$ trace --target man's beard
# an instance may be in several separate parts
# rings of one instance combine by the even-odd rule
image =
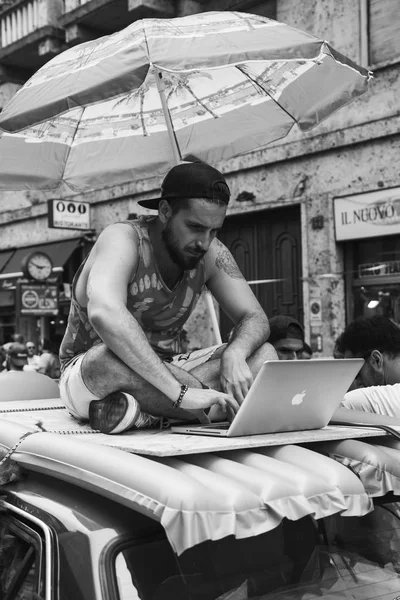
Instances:
[[[162,237],[168,253],[172,261],[182,270],[190,270],[196,268],[204,255],[204,251],[197,256],[185,256],[179,247],[179,243],[172,230],[170,222],[168,222],[165,228],[162,232]]]

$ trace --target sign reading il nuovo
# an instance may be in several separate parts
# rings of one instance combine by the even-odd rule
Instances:
[[[90,215],[90,204],[86,202],[82,202],[67,200],[60,200],[54,199],[48,201],[48,224],[50,228],[76,229],[83,230],[88,230],[91,228]]]
[[[334,199],[334,212],[336,239],[338,241],[382,236],[400,233],[400,188],[384,189],[356,195],[340,197]]]

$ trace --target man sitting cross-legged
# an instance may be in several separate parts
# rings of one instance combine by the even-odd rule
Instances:
[[[229,251],[216,237],[223,223],[230,195],[225,179],[219,171],[202,162],[180,164],[169,171],[163,182],[161,198],[140,202],[144,206],[158,210],[158,216],[113,224],[102,232],[90,254],[75,276],[68,325],[60,350],[62,369],[60,384],[61,397],[75,418],[88,419],[92,427],[105,433],[119,433],[126,430],[154,425],[163,417],[205,421],[235,414],[264,360],[277,358],[276,352],[267,341],[269,333],[268,319],[242,275]],[[205,285],[236,325],[228,344],[181,355],[180,340],[183,326],[193,310]],[[212,407],[207,417],[203,411]]]

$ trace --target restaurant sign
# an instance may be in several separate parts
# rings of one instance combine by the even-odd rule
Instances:
[[[17,288],[18,311],[21,316],[35,315],[36,316],[54,316],[58,314],[58,286],[45,284],[25,282],[19,282]]]
[[[334,199],[334,213],[336,240],[340,241],[389,235],[400,233],[400,187],[388,189],[379,190],[362,194],[340,197]]]
[[[91,226],[90,209],[90,204],[87,202],[82,202],[67,200],[58,200],[53,199],[48,201],[48,226],[51,228],[74,229],[83,230],[90,230]]]
[[[373,277],[385,276],[392,275],[400,275],[400,260],[393,260],[393,261],[370,263],[366,263],[358,265],[358,278]]]

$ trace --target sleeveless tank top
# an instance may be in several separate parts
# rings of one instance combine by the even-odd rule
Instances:
[[[185,272],[172,290],[164,283],[155,260],[149,235],[148,224],[154,217],[132,221],[122,221],[134,229],[137,234],[139,242],[139,260],[137,270],[128,286],[127,308],[140,325],[154,351],[163,359],[181,353],[181,339],[182,327],[194,309],[205,284],[204,260],[200,261],[197,268]],[[102,341],[88,320],[87,309],[78,303],[75,292],[76,283],[85,263],[85,258],[74,277],[72,285],[71,303],[67,327],[60,349],[61,371],[77,356]]]

